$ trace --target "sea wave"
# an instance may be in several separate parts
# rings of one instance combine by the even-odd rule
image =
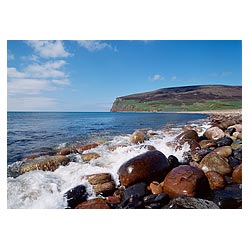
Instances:
[[[91,186],[84,176],[97,173],[110,173],[118,186],[119,180],[117,173],[120,166],[125,162],[134,157],[147,151],[149,145],[162,152],[165,156],[174,155],[181,161],[183,160],[183,153],[189,149],[189,145],[185,144],[181,149],[177,150],[167,144],[173,140],[177,134],[181,132],[181,128],[173,128],[175,129],[158,130],[154,131],[150,130],[147,132],[153,134],[142,144],[132,144],[130,141],[131,134],[114,136],[111,140],[100,143],[98,147],[87,150],[83,153],[95,152],[101,156],[97,159],[93,159],[88,162],[84,162],[79,154],[73,153],[67,157],[74,159],[68,165],[60,167],[53,172],[37,170],[28,172],[19,176],[12,174],[18,172],[18,168],[21,166],[22,162],[16,162],[8,166],[8,173],[10,173],[10,177],[8,177],[8,188],[7,192],[8,204],[8,208],[66,208],[67,204],[64,195],[68,190],[83,183],[87,188],[90,198],[95,197]],[[199,127],[199,134],[202,134],[209,125],[208,123],[203,123]],[[66,144],[62,143],[57,148],[62,149]],[[197,124],[192,124],[192,126],[197,126]]]

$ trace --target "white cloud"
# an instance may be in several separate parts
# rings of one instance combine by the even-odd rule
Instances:
[[[10,67],[7,69],[7,73],[8,77],[13,78],[22,78],[26,77],[26,73],[17,71],[16,68],[12,67]]]
[[[63,60],[59,60],[55,61],[48,61],[47,63],[43,64],[32,64],[28,66],[25,70],[26,74],[30,76],[30,77],[39,78],[62,78],[66,77],[65,72],[61,70],[59,70],[62,66],[66,64],[67,63]]]
[[[19,71],[13,67],[9,67],[7,71],[8,75],[8,83],[7,87],[8,93],[8,110],[15,110],[19,111],[24,110],[44,110],[48,109],[56,104],[56,99],[48,98],[43,96],[45,92],[51,91],[55,91],[62,88],[62,86],[70,85],[70,81],[67,74],[61,69],[67,62],[63,60],[56,60],[54,61],[48,61],[44,63],[33,63],[29,65],[21,71]]]
[[[34,49],[35,52],[39,54],[40,57],[47,58],[67,57],[71,55],[71,54],[65,50],[64,46],[62,41],[41,41],[33,40],[31,41],[27,41],[27,43],[30,47]]]
[[[229,76],[233,74],[232,72],[222,72],[221,76],[224,77],[225,77]]]
[[[23,96],[18,98],[14,97],[8,97],[8,110],[13,111],[50,111],[54,108],[55,108],[57,104],[57,100],[53,98],[37,96]]]
[[[8,61],[16,59],[15,58],[14,54],[12,54],[9,50],[7,54],[7,59]]]
[[[8,81],[8,87],[7,85],[8,91],[8,95],[16,95],[20,94],[31,95],[36,95],[40,93],[45,90],[53,90],[53,87],[50,86],[48,80],[40,79],[29,79],[23,78],[21,79],[12,79]]]
[[[171,79],[171,81],[174,81],[178,78],[176,76],[172,76]]]
[[[78,40],[77,42],[80,46],[85,48],[86,49],[91,52],[99,51],[105,49],[110,49],[116,52],[117,52],[117,48],[115,47],[113,47],[109,44],[108,43],[96,40]]]
[[[149,77],[149,80],[152,81],[157,81],[164,80],[164,77],[159,74],[155,74],[153,77]]]

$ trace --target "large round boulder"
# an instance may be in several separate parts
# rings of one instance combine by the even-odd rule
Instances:
[[[186,165],[180,165],[180,166],[173,169],[167,174],[164,180],[163,189],[169,196],[171,198],[182,195],[194,197],[204,197],[208,192],[210,190],[209,185],[207,178],[202,170],[198,168],[192,166]]]
[[[218,127],[210,127],[212,128],[208,128],[205,132],[204,135],[207,139],[212,140],[210,139],[215,140],[222,138],[223,136],[224,138],[225,132],[224,134],[223,130]]]
[[[176,137],[176,140],[182,140],[189,139],[197,141],[199,141],[199,137],[196,131],[194,130],[187,130],[183,132]]]
[[[152,181],[157,181],[161,182],[164,178],[166,174],[170,171],[170,167],[167,159],[165,155],[161,152],[156,150],[153,150],[139,155],[129,160],[120,166],[118,173],[121,185],[126,187],[134,184],[140,182],[145,182],[149,184]]]
[[[205,172],[211,171],[215,171],[222,175],[226,175],[231,173],[232,172],[232,168],[229,165],[225,159],[218,154],[214,152],[212,152],[208,154],[200,161],[199,168],[203,170]]]

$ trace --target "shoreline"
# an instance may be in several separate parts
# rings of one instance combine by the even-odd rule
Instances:
[[[113,112],[115,111],[110,111],[110,113],[157,113],[161,114],[174,113],[182,114],[180,113],[195,114],[218,114],[216,113],[223,114],[242,114],[242,109],[228,109],[224,110],[213,110],[195,111],[171,111],[167,112],[161,111],[157,112],[153,111],[119,111]]]

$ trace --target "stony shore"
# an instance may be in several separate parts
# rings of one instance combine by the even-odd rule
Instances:
[[[209,114],[209,121],[211,125],[202,135],[198,135],[198,127],[185,126],[180,134],[171,142],[166,146],[172,147],[176,150],[183,147],[188,144],[190,149],[183,153],[183,161],[181,162],[173,155],[166,156],[152,146],[148,145],[148,151],[133,158],[122,164],[118,171],[120,184],[117,186],[109,173],[102,173],[85,176],[84,177],[92,186],[97,198],[89,199],[88,194],[84,185],[80,185],[66,192],[64,196],[68,204],[68,208],[85,209],[100,208],[107,209],[126,209],[130,208],[151,209],[158,208],[167,209],[182,208],[209,209],[232,208],[242,208],[242,117],[241,110],[231,111],[231,110],[217,112],[213,111],[205,112],[198,112]],[[72,149],[66,148],[59,151],[56,155],[50,156],[42,161],[38,158],[20,168],[20,174],[37,169],[48,171],[53,171],[61,165],[67,165],[70,160],[67,156],[73,152],[81,155],[83,161],[87,161],[98,158],[98,154],[93,153],[89,154],[84,153],[87,150],[97,147],[98,143],[94,143],[77,147]],[[131,136],[131,143],[138,144],[143,144],[149,135],[146,135],[144,131],[135,131]]]

